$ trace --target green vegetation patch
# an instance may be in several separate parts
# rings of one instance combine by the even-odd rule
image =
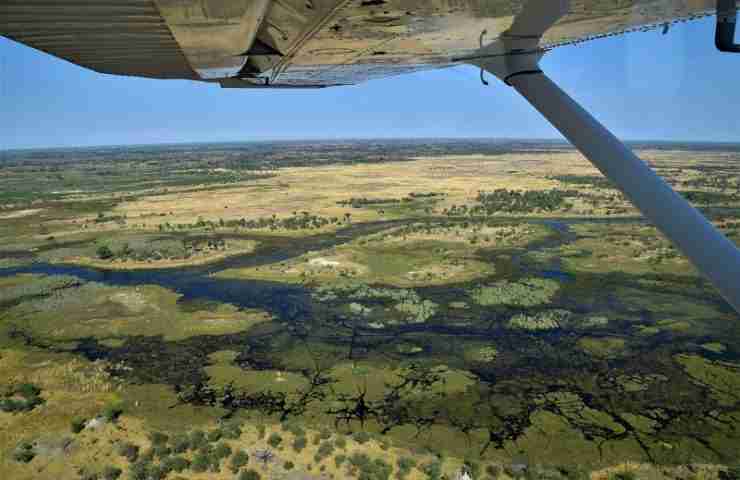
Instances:
[[[709,389],[712,398],[722,405],[733,405],[740,400],[740,366],[733,363],[708,360],[698,355],[680,354],[673,358],[684,368],[686,372],[693,380]]]
[[[618,356],[624,353],[626,345],[626,339],[615,337],[606,337],[602,338],[590,337],[585,337],[578,340],[578,346],[585,352],[595,357],[608,358]]]
[[[548,303],[553,299],[559,288],[559,283],[553,280],[537,278],[531,278],[515,282],[511,282],[504,280],[495,283],[489,286],[483,286],[473,289],[471,293],[471,298],[480,305],[487,306],[500,305],[520,307],[530,307]]]
[[[79,282],[79,287],[54,290],[49,294],[26,301],[9,310],[9,320],[14,326],[35,336],[61,341],[87,337],[105,339],[139,335],[162,336],[167,340],[176,340],[201,335],[219,335],[244,331],[261,322],[269,321],[269,316],[263,312],[242,310],[224,303],[214,310],[186,312],[177,304],[180,295],[159,286],[115,287],[93,282]],[[48,291],[48,277],[40,277],[41,287],[27,287],[34,291]],[[69,284],[72,280],[64,278],[62,282]]]
[[[531,315],[521,313],[513,316],[507,323],[507,327],[511,329],[515,329],[532,331],[549,330],[559,329],[567,325],[571,312],[559,308],[554,310],[548,310]]]

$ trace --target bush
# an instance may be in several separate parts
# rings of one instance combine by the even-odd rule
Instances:
[[[172,452],[178,454],[187,452],[191,448],[190,437],[185,434],[179,434],[171,437],[170,442]]]
[[[268,444],[274,448],[278,448],[280,444],[281,444],[283,439],[282,438],[279,434],[275,432],[270,435],[267,441]]]
[[[306,446],[307,444],[307,440],[305,436],[296,437],[292,445],[293,449],[297,452],[301,452]]]
[[[233,421],[224,424],[221,428],[222,436],[227,439],[233,439],[231,440],[239,439],[242,433],[242,429],[240,423]]]
[[[76,434],[81,432],[85,427],[86,423],[86,419],[81,417],[75,417],[71,422],[71,431]]]
[[[208,444],[208,441],[206,435],[203,431],[199,430],[195,430],[190,433],[190,448],[195,450],[199,449]]]
[[[238,450],[232,457],[230,461],[230,468],[232,472],[236,473],[244,466],[248,464],[249,460],[249,456],[247,452],[243,450]]]
[[[342,435],[340,435],[335,439],[335,443],[334,441],[336,447],[341,449],[345,449],[347,444],[346,443],[346,438]]]
[[[30,411],[45,401],[40,397],[41,389],[33,384],[27,383],[23,383],[12,387],[4,392],[0,393],[0,411],[12,413],[17,412]],[[21,399],[11,398],[15,396],[23,397]]]
[[[501,469],[498,465],[492,464],[490,464],[486,466],[485,470],[487,474],[491,477],[495,479],[501,475]]]
[[[612,473],[609,477],[609,480],[637,480],[637,475],[633,472],[627,471],[623,471],[625,472],[616,472]]]
[[[102,414],[103,418],[107,421],[111,423],[115,423],[124,411],[121,406],[117,404],[109,404],[104,407]]]
[[[440,461],[434,461],[423,466],[421,470],[425,473],[430,480],[440,480],[442,472],[441,465]]]
[[[28,442],[20,442],[16,447],[13,453],[12,457],[16,462],[29,463],[35,457],[35,453],[32,444]]]
[[[371,438],[370,434],[365,431],[358,431],[353,434],[353,440],[362,445],[363,444],[367,443]]]
[[[174,456],[163,460],[162,464],[169,472],[173,471],[179,473],[189,468],[191,463],[188,459],[180,456]]]
[[[169,439],[168,435],[160,432],[153,432],[149,434],[149,440],[153,446],[161,446],[166,444]]]
[[[260,474],[256,471],[252,469],[249,470],[243,471],[242,471],[238,478],[238,480],[260,480],[261,478]]]
[[[266,433],[266,428],[264,425],[260,424],[257,426],[258,432],[258,437],[259,439],[263,439]]]
[[[149,480],[150,476],[150,472],[151,464],[147,461],[140,459],[131,464],[129,471],[129,480]]]
[[[105,260],[110,259],[114,257],[114,254],[112,250],[106,245],[102,245],[98,247],[96,251],[96,255],[101,259]]]
[[[334,457],[334,461],[337,468],[339,468],[347,459],[346,455],[340,454],[339,454]]]
[[[286,461],[283,466],[284,469],[287,470],[292,470],[294,467],[294,463],[290,461]]]
[[[296,437],[300,437],[305,436],[305,430],[299,425],[292,423],[287,423],[283,425],[283,429],[288,432],[292,434]]]
[[[134,462],[138,459],[140,450],[139,447],[129,442],[124,442],[119,444],[117,450],[119,455],[124,457],[130,462]]]
[[[324,460],[324,459],[332,454],[334,450],[334,446],[332,442],[326,441],[321,443],[313,459],[318,463]]]
[[[200,473],[204,472],[209,469],[210,464],[210,460],[208,455],[201,453],[197,453],[194,457],[191,463],[191,468],[193,472]]]
[[[79,479],[82,480],[99,480],[100,476],[97,472],[90,471],[85,467],[83,467],[78,470]]]
[[[105,466],[102,472],[102,478],[105,480],[117,480],[121,476],[122,472],[120,468],[112,466]]]
[[[215,457],[220,460],[228,457],[231,455],[232,451],[231,447],[227,443],[222,442],[217,444],[215,448],[213,453]]]
[[[222,431],[219,429],[215,429],[209,432],[207,437],[209,442],[215,442],[221,439],[222,437]]]
[[[156,445],[158,446],[154,446],[151,450],[154,457],[162,459],[163,458],[169,456],[172,452],[172,450],[166,445]]]
[[[407,457],[402,457],[397,460],[398,471],[397,476],[399,478],[403,478],[409,474],[411,470],[415,467],[417,463],[414,459]]]

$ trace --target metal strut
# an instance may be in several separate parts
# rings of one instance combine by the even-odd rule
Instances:
[[[467,61],[488,71],[514,88],[557,129],[597,168],[619,188],[627,197],[712,283],[732,307],[740,314],[740,251],[697,210],[675,191],[644,162],[544,74],[539,68],[539,61],[544,52],[539,47],[539,41],[543,33],[570,10],[570,0],[529,0],[515,19],[510,29],[489,45],[481,48]],[[721,5],[730,1],[734,4],[736,0],[720,0]]]
[[[585,157],[620,189],[644,215],[651,222],[707,277],[734,309],[740,313],[740,251],[695,208],[675,191],[644,162],[544,74],[534,73],[509,77],[509,83],[580,151]]]

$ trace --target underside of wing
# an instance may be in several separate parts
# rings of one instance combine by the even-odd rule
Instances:
[[[426,69],[441,68],[466,62],[485,41],[493,41],[510,28],[528,0],[82,0],[0,0],[0,34],[98,72],[159,78],[180,78],[218,82],[230,88],[311,87],[353,84],[371,79]],[[544,33],[538,48],[547,49],[570,43],[714,14],[715,0],[570,0],[566,14]]]

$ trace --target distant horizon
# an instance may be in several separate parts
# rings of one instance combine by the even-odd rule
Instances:
[[[547,137],[485,137],[481,136],[453,137],[417,136],[418,137],[401,136],[397,137],[348,137],[326,138],[312,137],[251,139],[247,140],[212,140],[173,142],[158,142],[109,144],[30,146],[7,148],[0,147],[0,152],[43,151],[119,148],[185,146],[210,145],[231,145],[269,143],[319,143],[365,141],[415,141],[420,140],[443,141],[487,141],[504,143],[509,142],[553,143],[575,148],[570,142],[563,138]],[[704,140],[677,140],[634,138],[621,138],[628,145],[654,144],[677,145],[705,145],[740,146],[740,141]]]

